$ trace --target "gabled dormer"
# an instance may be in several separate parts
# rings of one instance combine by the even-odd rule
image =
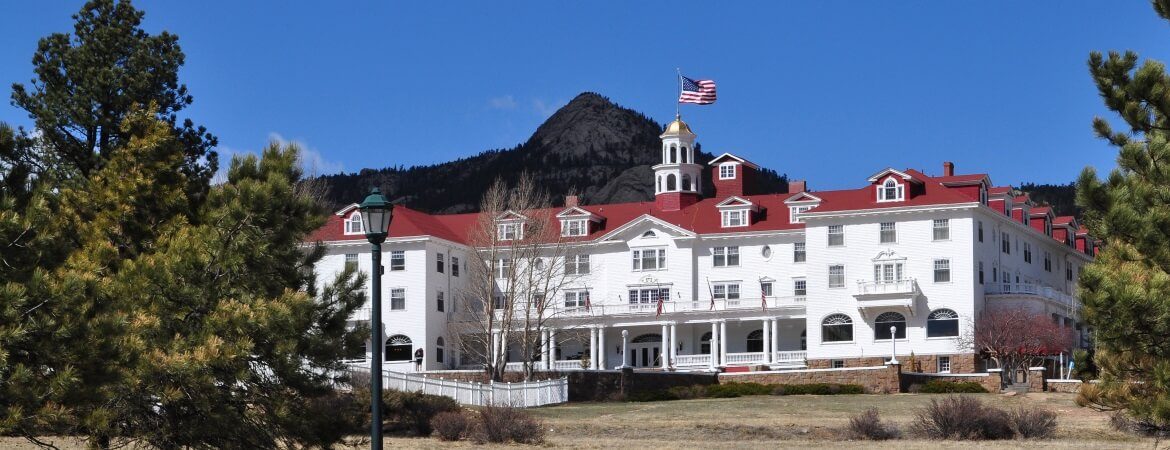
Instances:
[[[732,196],[741,196],[755,194],[749,191],[754,184],[759,166],[749,161],[729,153],[723,153],[712,160],[709,164],[712,168],[712,178],[715,189],[715,198],[722,198]]]
[[[789,219],[790,223],[803,223],[803,218],[799,216],[803,213],[820,205],[822,199],[808,192],[798,192],[787,199],[783,202],[789,207]]]
[[[754,213],[759,210],[758,206],[746,199],[738,196],[731,196],[715,205],[720,214],[720,222],[722,228],[733,228],[750,226],[752,222]]]
[[[508,210],[498,215],[495,220],[497,233],[495,238],[499,241],[507,241],[520,240],[524,239],[524,224],[528,221],[528,217],[512,210]]]
[[[1061,242],[1068,246],[1073,247],[1074,243],[1076,230],[1080,227],[1074,216],[1060,216],[1055,218],[1053,228],[1053,232],[1052,237],[1056,240]]]
[[[1023,195],[1015,196],[1012,200],[1011,215],[1012,219],[1025,225],[1029,225],[1029,219],[1031,216],[1031,208],[1032,204],[1028,194],[1024,193]]]
[[[563,237],[574,237],[587,236],[597,229],[597,225],[603,221],[602,217],[589,211],[577,206],[573,206],[565,209],[560,212],[556,216],[560,223],[560,235]]]
[[[997,187],[992,187],[988,189],[988,200],[987,205],[991,208],[1006,216],[1011,216],[1012,204],[1012,194],[1013,188],[1009,186],[1001,186]]]
[[[868,178],[868,180],[873,186],[875,201],[880,203],[891,202],[902,202],[922,193],[922,181],[904,172],[888,168]]]
[[[338,211],[334,214],[342,218],[343,235],[349,236],[364,235],[364,228],[359,208],[359,204],[353,203]]]
[[[1029,225],[1034,229],[1048,236],[1053,236],[1053,221],[1055,217],[1050,208],[1045,206],[1041,206],[1032,209],[1029,214]]]

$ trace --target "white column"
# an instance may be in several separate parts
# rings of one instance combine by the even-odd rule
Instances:
[[[726,320],[721,320],[719,324],[720,326],[720,339],[719,341],[720,361],[722,365],[726,365],[727,357]]]
[[[547,329],[540,329],[540,344],[538,352],[539,356],[539,362],[538,367],[542,370],[549,370],[549,362],[547,358]]]
[[[623,329],[621,332],[622,340],[622,362],[621,367],[627,367],[628,361],[628,330]]]
[[[665,370],[669,368],[669,356],[670,348],[663,348],[660,352],[661,369]],[[663,347],[671,341],[669,334],[669,328],[668,324],[663,324],[661,333],[662,341]]]
[[[497,362],[497,356],[499,352],[499,347],[498,343],[499,339],[499,333],[495,331],[491,331],[491,349],[489,357],[489,363],[493,365]]]
[[[597,370],[597,363],[598,359],[597,354],[597,349],[598,329],[590,327],[589,332],[590,332],[589,349],[590,359],[589,370]]]
[[[550,362],[555,368],[555,363],[557,359],[556,354],[556,330],[550,327],[549,332],[549,341],[548,358]]]
[[[778,353],[779,340],[778,336],[780,331],[778,318],[772,318],[772,333],[771,337],[772,339],[771,352],[770,356],[774,362],[779,362],[776,356]]]
[[[718,330],[718,322],[713,321],[711,324],[711,339],[709,343],[710,351],[710,366],[713,370],[718,364]]]
[[[763,360],[766,364],[772,364],[771,339],[771,320],[766,318],[762,322],[762,349],[764,353]]]
[[[676,323],[671,323],[669,327],[670,338],[669,341],[670,345],[669,350],[670,360],[672,365],[677,365],[677,328]]]
[[[606,354],[607,356],[607,349],[605,341],[605,327],[601,326],[598,330],[598,370],[605,370],[608,368]]]

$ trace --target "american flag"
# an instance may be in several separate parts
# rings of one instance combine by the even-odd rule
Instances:
[[[716,100],[716,83],[712,80],[695,80],[682,76],[682,86],[680,96],[678,102],[681,103],[704,104],[713,104]]]
[[[586,310],[587,311],[591,311],[591,305],[589,291],[585,291],[584,294],[585,297],[584,302],[584,306]]]
[[[760,281],[761,293],[761,304],[762,310],[767,310],[767,306],[766,293],[764,289],[764,282]]]

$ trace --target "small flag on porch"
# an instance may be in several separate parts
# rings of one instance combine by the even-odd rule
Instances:
[[[584,294],[584,304],[586,311],[591,311],[591,305],[589,291],[585,291]]]
[[[658,296],[656,314],[656,318],[662,314],[664,307],[664,303],[663,296],[659,294]]]
[[[709,278],[707,278],[707,282],[709,290],[710,300],[710,310],[714,310],[715,308],[715,300],[713,292],[713,289],[709,280]]]
[[[766,311],[767,310],[767,306],[766,295],[764,288],[764,284],[761,280],[760,284],[761,298],[761,304],[762,310]]]

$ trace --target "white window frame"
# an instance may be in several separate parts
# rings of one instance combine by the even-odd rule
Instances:
[[[932,219],[932,241],[947,241],[951,239],[950,226],[949,219]]]
[[[713,267],[738,267],[740,264],[740,254],[738,246],[722,246],[720,247],[713,247],[712,252],[712,257]]]
[[[937,369],[938,373],[951,373],[951,361],[950,356],[937,356]]]
[[[774,296],[774,287],[772,282],[765,281],[760,283],[761,289],[761,295],[765,297],[770,297]]]
[[[803,218],[798,218],[798,215],[807,211],[813,208],[818,205],[801,205],[797,206],[790,206],[790,223],[801,223],[804,221]]]
[[[497,260],[494,276],[497,279],[505,279],[509,274],[514,263],[510,258],[502,258]]]
[[[460,269],[458,257],[452,256],[451,259],[451,275],[455,277],[459,277],[460,275],[459,269]]]
[[[497,240],[504,241],[519,240],[523,239],[523,228],[522,223],[518,222],[497,223]]]
[[[805,263],[807,260],[807,246],[805,242],[795,242],[793,249],[793,263]]]
[[[733,210],[725,210],[721,211],[721,223],[723,228],[744,227],[749,225],[749,209],[735,209]]]
[[[436,273],[446,273],[446,261],[444,253],[436,253]]]
[[[588,219],[563,219],[562,222],[561,235],[564,237],[575,237],[586,236],[588,233]]]
[[[364,234],[364,225],[359,212],[355,212],[348,217],[344,222],[344,235],[357,235]]]
[[[345,254],[344,265],[343,267],[347,269],[352,265],[355,271],[359,266],[359,256],[357,253]]]
[[[720,164],[719,169],[719,179],[722,180],[735,179],[736,177],[738,163],[728,162]]]
[[[888,177],[877,189],[877,202],[886,202],[903,201],[905,198],[905,183],[900,183],[893,177]],[[893,198],[888,197],[892,192]]]
[[[446,308],[445,301],[445,292],[439,289],[436,293],[436,308],[437,312],[445,312]]]
[[[718,282],[712,284],[712,295],[717,300],[740,300],[742,292],[740,288],[740,283],[736,282]]]
[[[935,283],[949,283],[953,282],[952,272],[951,268],[950,259],[946,258],[937,258],[933,260],[932,272],[933,274],[933,279]],[[940,277],[940,273],[945,274],[945,280],[939,280]]]
[[[632,261],[632,271],[655,271],[666,270],[666,248],[640,248],[631,251]],[[656,255],[650,259],[655,262],[656,267],[650,268],[645,267],[644,261],[646,252],[651,252]]]
[[[828,233],[827,234],[828,237],[827,242],[829,247],[839,247],[845,245],[845,238],[844,225],[829,225],[827,229]],[[839,237],[839,243],[834,244],[834,237]]]
[[[874,281],[877,283],[895,283],[904,279],[904,267],[903,260],[887,260],[885,261],[877,261],[874,265]]]
[[[845,264],[833,264],[828,266],[828,287],[831,289],[839,289],[845,287]],[[839,273],[834,275],[833,271],[839,267]],[[834,279],[835,275],[839,277],[839,281],[835,283]]]
[[[565,260],[565,275],[585,275],[590,273],[590,258],[588,254],[573,254],[567,256]]]
[[[567,308],[584,307],[589,299],[589,290],[567,290],[565,292],[563,305]]]
[[[793,294],[796,301],[802,301],[807,295],[807,281],[806,277],[794,277],[793,280]]]
[[[389,309],[392,311],[402,311],[406,310],[406,287],[394,287],[389,290]],[[401,302],[396,306],[396,301]]]
[[[390,252],[390,262],[389,266],[391,271],[404,271],[406,266],[405,251],[399,250],[394,250]]]
[[[879,225],[879,243],[897,243],[897,222],[881,222]]]
[[[1025,263],[1032,263],[1032,251],[1030,243],[1025,241],[1024,244],[1023,256]]]

